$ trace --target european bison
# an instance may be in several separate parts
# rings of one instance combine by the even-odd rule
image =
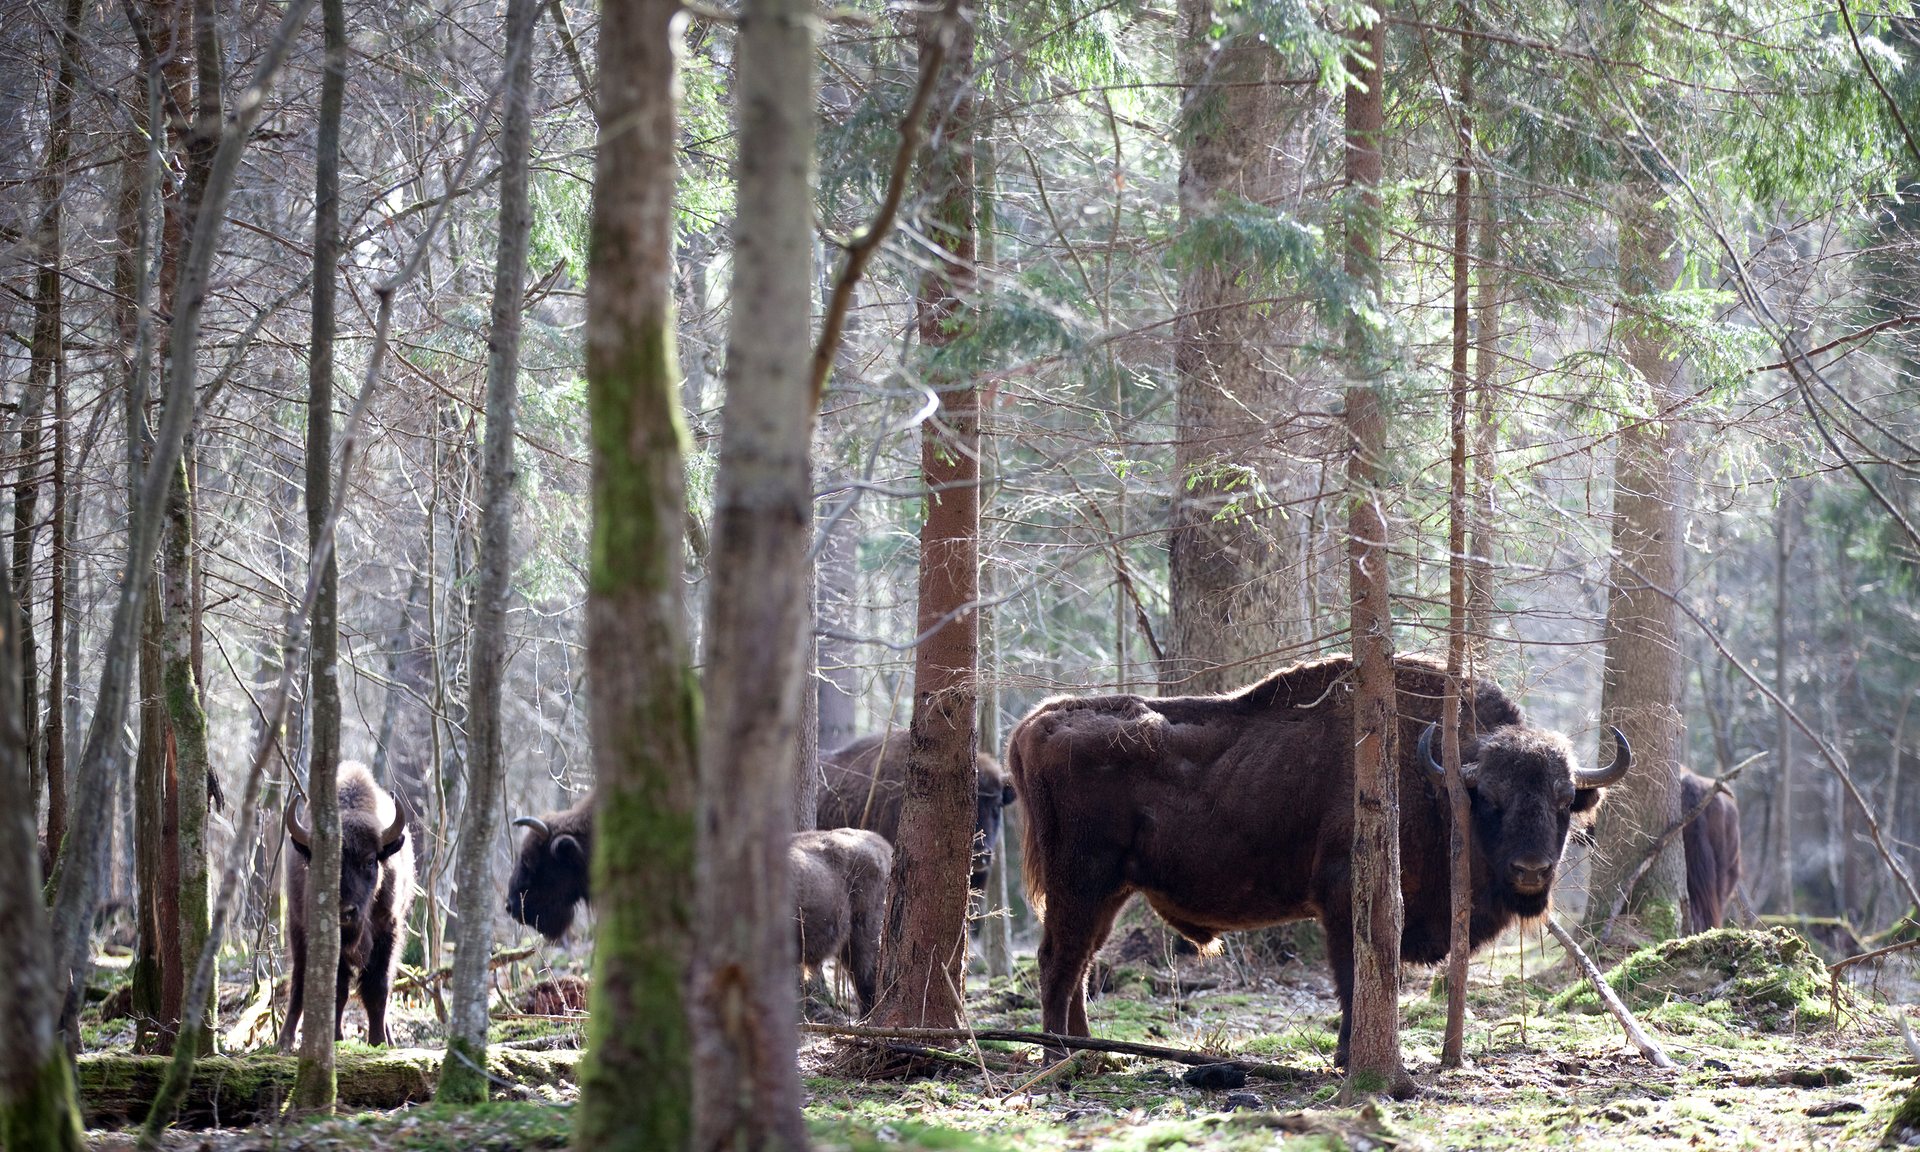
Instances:
[[[1697,932],[1723,926],[1727,907],[1737,887],[1741,872],[1740,825],[1737,805],[1730,794],[1716,793],[1705,808],[1684,830],[1684,848],[1691,930]],[[1684,769],[1680,773],[1682,814],[1691,813],[1714,790],[1716,782]]]
[[[570,808],[540,817],[515,818],[512,826],[528,828],[509,884],[507,911],[514,918],[555,941],[566,935],[573,922],[576,904],[590,901],[590,869],[593,828],[593,796],[589,794]]]
[[[404,948],[407,916],[416,893],[415,860],[408,834],[409,816],[404,804],[380,786],[362,763],[341,762],[338,773],[338,800],[341,825],[340,931],[335,1037],[342,1037],[342,1020],[354,971],[360,972],[360,996],[368,1018],[367,1043],[378,1046],[391,1042],[386,1022],[387,999]],[[288,1010],[280,1037],[281,1048],[291,1047],[302,1014],[308,937],[306,894],[308,884],[311,830],[297,815],[297,801],[286,809],[285,826],[296,853],[288,859],[287,883],[292,980]]]
[[[891,844],[896,842],[905,792],[909,737],[904,731],[888,735],[874,734],[857,739],[837,749],[820,753],[823,780],[815,828],[853,827],[876,831]],[[982,892],[999,835],[1003,808],[1016,800],[1016,790],[994,757],[981,752],[977,760],[975,849],[969,884],[973,890]]]
[[[788,856],[796,904],[799,957],[804,968],[817,971],[828,958],[837,958],[854,985],[863,1016],[873,1009],[881,934],[885,917],[893,851],[887,841],[875,832],[849,828],[795,833]]]
[[[1171,926],[1202,946],[1221,934],[1316,916],[1323,925],[1342,1015],[1336,1059],[1346,1062],[1354,952],[1349,889],[1353,813],[1351,659],[1340,656],[1288,667],[1229,695],[1151,699],[1135,695],[1053,699],[1038,706],[1012,731],[1007,762],[1027,810],[1024,867],[1032,903],[1044,913],[1039,959],[1044,1028],[1085,1037],[1084,976],[1128,894],[1138,890]],[[1523,725],[1520,709],[1494,684],[1470,684],[1462,710],[1463,754],[1471,795],[1472,943],[1479,947],[1513,922],[1546,914],[1557,864],[1574,814],[1589,813],[1631,764],[1630,750],[1616,729],[1617,756],[1606,770],[1579,772],[1565,737]],[[1398,658],[1402,887],[1405,905],[1403,960],[1436,963],[1449,951],[1449,806],[1431,744],[1447,677],[1428,658]]]

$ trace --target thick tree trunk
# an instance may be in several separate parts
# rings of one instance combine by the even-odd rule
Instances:
[[[592,454],[593,517],[586,628],[599,811],[592,884],[599,915],[587,1057],[575,1112],[575,1147],[586,1152],[620,1148],[644,1152],[687,1147],[693,1123],[686,977],[692,941],[698,701],[689,659],[683,598],[686,433],[679,406],[671,302],[672,205],[678,144],[675,114],[677,0],[614,0],[605,6],[600,32],[599,111],[603,127],[596,153],[586,331]]]
[[[891,1026],[952,1027],[960,1020],[966,949],[967,885],[975,816],[979,470],[979,392],[971,380],[935,379],[940,408],[922,425],[921,462],[927,497],[921,535],[916,647],[906,791],[891,880],[874,1021]],[[947,253],[940,266],[923,276],[915,309],[921,346],[933,350],[952,343],[964,322],[965,297],[973,282],[977,231],[974,195],[974,44],[981,8],[972,11],[924,15],[918,34],[922,68],[943,57],[947,65],[932,106],[947,113],[934,137],[940,146],[923,160],[922,184],[933,211],[926,231]]]
[[[709,574],[700,764],[698,909],[703,929],[696,947],[693,988],[696,1150],[803,1149],[808,1141],[797,1065],[796,934],[786,847],[796,827],[793,768],[811,616],[811,364],[793,353],[810,343],[811,179],[814,152],[813,27],[809,0],[745,0],[740,27],[737,108],[740,148],[727,383]]]
[[[1230,690],[1267,672],[1280,652],[1305,631],[1293,617],[1300,551],[1283,513],[1269,503],[1291,487],[1269,445],[1292,407],[1283,375],[1272,368],[1275,319],[1270,309],[1254,305],[1264,272],[1203,251],[1180,279],[1175,354],[1177,379],[1175,481],[1169,549],[1170,613],[1161,682],[1170,693],[1187,694]],[[1272,204],[1288,166],[1276,140],[1288,99],[1279,52],[1251,30],[1216,41],[1214,8],[1204,0],[1181,0],[1179,6],[1182,161],[1179,191],[1182,229],[1204,229],[1210,216],[1248,204]]]
[[[1596,929],[1619,904],[1623,889],[1660,834],[1680,815],[1677,773],[1684,755],[1685,723],[1679,707],[1683,683],[1672,593],[1679,587],[1683,516],[1683,440],[1667,409],[1679,397],[1681,366],[1667,344],[1645,325],[1631,321],[1624,340],[1628,361],[1646,385],[1652,420],[1633,420],[1621,431],[1615,468],[1610,587],[1602,703],[1602,721],[1620,728],[1632,746],[1634,772],[1610,789],[1596,826],[1587,923]],[[1671,288],[1679,275],[1681,259],[1671,221],[1654,204],[1655,190],[1631,184],[1617,193],[1620,290],[1630,304]],[[1645,930],[1658,940],[1680,932],[1685,883],[1683,848],[1676,837],[1627,900]]]
[[[303,1113],[332,1111],[336,1097],[333,1023],[338,995],[339,923],[341,836],[337,789],[341,711],[338,680],[337,567],[334,549],[326,549],[310,623],[311,742],[306,795],[310,828],[305,920],[309,928],[306,939],[299,1068],[289,1107]],[[316,146],[316,196],[307,425],[305,495],[310,557],[325,529],[333,500],[333,390],[336,283],[340,258],[339,195],[340,136],[348,53],[344,0],[322,0],[324,51]]]
[[[1388,563],[1390,540],[1382,493],[1387,418],[1379,386],[1384,357],[1376,345],[1380,338],[1357,316],[1348,323],[1349,384],[1346,391],[1350,621],[1354,664],[1354,824],[1352,854],[1352,969],[1348,1093],[1405,1095],[1413,1087],[1402,1063],[1399,1038],[1400,939],[1403,921],[1400,876],[1397,723]],[[1346,172],[1350,200],[1345,228],[1347,276],[1379,292],[1378,241],[1381,207],[1385,19],[1350,33],[1367,68],[1345,96]]]
[[[484,484],[470,654],[468,786],[455,862],[456,912],[462,932],[455,958],[447,1051],[437,1095],[440,1100],[471,1103],[486,1100],[489,969],[497,895],[492,863],[502,830],[499,822],[506,775],[500,711],[506,660],[505,613],[510,592],[516,414],[522,303],[525,291],[531,217],[528,192],[532,41],[541,0],[509,0],[506,16],[506,74],[502,128],[498,147],[502,159],[496,267],[491,310],[486,405]]]
[[[207,829],[210,761],[206,717],[192,663],[192,634],[198,623],[191,596],[191,555],[195,535],[185,460],[178,469],[168,508],[168,525],[163,566],[163,688],[175,770],[168,774],[173,791],[177,886],[175,913],[178,934],[166,938],[173,954],[166,958],[174,965],[181,989],[204,947],[210,918]],[[205,1052],[211,1053],[211,1031],[200,1032]],[[167,980],[164,985],[171,991],[177,981]],[[176,1021],[170,1010],[167,1021]]]

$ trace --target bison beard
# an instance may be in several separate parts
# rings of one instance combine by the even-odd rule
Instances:
[[[815,827],[822,830],[843,827],[866,829],[879,833],[891,845],[896,842],[906,787],[907,733],[877,734],[859,738],[839,748],[820,754],[823,781]],[[984,891],[992,855],[997,846],[1004,807],[1013,803],[1017,793],[1001,766],[990,756],[982,752],[977,759],[975,841],[968,886],[977,894]]]
[[[1322,923],[1342,1014],[1337,1060],[1344,1065],[1348,1051],[1353,967],[1350,879],[1353,810],[1351,660],[1343,656],[1293,666],[1229,695],[1151,699],[1129,694],[1046,701],[1021,721],[1011,735],[1007,762],[1027,810],[1024,863],[1031,900],[1044,916],[1039,958],[1044,1028],[1069,1035],[1086,1036],[1085,969],[1129,894],[1138,890],[1169,925],[1202,946],[1221,934],[1314,917]],[[1572,818],[1592,811],[1631,761],[1623,738],[1614,764],[1602,772],[1575,772],[1571,745],[1561,735],[1524,726],[1519,708],[1495,685],[1469,682],[1462,695],[1463,750],[1471,797],[1472,945],[1478,948],[1514,922],[1546,914],[1554,875]],[[1452,820],[1443,781],[1429,754],[1447,677],[1439,663],[1415,656],[1395,659],[1400,735],[1403,961],[1437,963],[1449,948],[1450,889],[1447,858]]]
[[[1741,841],[1738,806],[1730,794],[1718,793],[1684,830],[1684,850],[1689,903],[1690,931],[1698,932],[1723,926],[1727,905],[1737,888],[1741,871]],[[1715,786],[1715,782],[1690,771],[1680,772],[1682,814],[1693,812]]]
[[[345,761],[338,771],[338,799],[341,823],[341,936],[334,1034],[341,1039],[344,1010],[355,970],[360,973],[360,996],[368,1018],[367,1043],[384,1046],[390,1042],[385,1012],[393,978],[405,943],[406,918],[415,894],[415,859],[408,837],[409,818],[404,805],[378,785],[364,765]],[[303,1012],[304,978],[307,955],[306,891],[309,871],[309,832],[290,804],[284,821],[295,851],[288,861],[287,883],[292,981],[287,1016],[279,1040],[281,1048],[290,1048]]]
[[[836,958],[853,983],[863,1017],[872,1009],[876,994],[877,967],[893,857],[892,847],[879,834],[851,828],[795,833],[789,849],[789,865],[796,903],[800,961],[805,969],[817,971],[828,958]]]

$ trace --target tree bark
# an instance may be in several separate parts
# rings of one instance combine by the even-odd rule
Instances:
[[[1685,725],[1679,704],[1683,683],[1672,593],[1679,587],[1683,480],[1679,463],[1686,446],[1668,410],[1680,394],[1681,366],[1651,320],[1632,315],[1624,336],[1627,360],[1644,383],[1650,419],[1632,419],[1621,431],[1615,468],[1610,589],[1602,702],[1602,721],[1620,728],[1632,746],[1635,771],[1609,791],[1596,826],[1587,921],[1592,928],[1616,905],[1638,861],[1644,858],[1660,833],[1679,816],[1678,770],[1684,755]],[[1671,220],[1653,204],[1658,190],[1633,183],[1615,193],[1619,236],[1619,286],[1628,309],[1638,311],[1637,301],[1672,288],[1682,263]],[[1658,940],[1680,933],[1685,887],[1684,854],[1678,842],[1669,845],[1628,901],[1645,931]]]
[[[1348,320],[1349,381],[1346,391],[1350,625],[1355,671],[1354,822],[1352,860],[1353,979],[1347,1093],[1405,1095],[1413,1089],[1400,1053],[1398,1000],[1403,913],[1400,882],[1397,722],[1388,562],[1390,539],[1381,490],[1387,419],[1379,384],[1384,362],[1378,336],[1358,314]],[[1349,203],[1345,231],[1346,272],[1353,282],[1380,292],[1377,237],[1381,223],[1382,139],[1384,120],[1385,15],[1368,27],[1355,27],[1350,33],[1365,68],[1345,95],[1346,167]]]
[[[740,155],[734,228],[733,303],[708,595],[698,834],[698,909],[703,930],[695,948],[693,1001],[695,1148],[708,1151],[803,1149],[808,1143],[797,1064],[796,935],[786,848],[796,827],[793,754],[799,735],[806,634],[811,634],[811,363],[793,352],[809,345],[812,260],[811,183],[815,136],[812,15],[809,0],[745,0],[740,26],[736,100]]]
[[[937,411],[922,425],[921,466],[927,495],[920,544],[917,632],[906,790],[893,867],[874,1021],[888,1025],[952,1027],[962,1012],[970,858],[975,816],[979,482],[979,392],[971,379],[930,379],[940,399]],[[965,323],[965,298],[972,285],[978,231],[974,193],[974,47],[981,6],[965,14],[957,6],[924,16],[917,32],[922,68],[943,60],[947,64],[932,106],[947,113],[942,127],[931,135],[940,143],[922,160],[922,193],[932,206],[926,233],[945,250],[938,267],[923,274],[916,303],[916,324],[922,348],[935,351],[952,343]]]
[[[1234,260],[1202,253],[1181,275],[1175,340],[1176,402],[1175,482],[1169,542],[1169,619],[1161,682],[1178,695],[1226,691],[1259,677],[1303,630],[1290,613],[1301,555],[1285,517],[1272,503],[1290,487],[1270,446],[1293,408],[1283,375],[1272,368],[1275,321],[1270,309],[1254,305],[1264,273]],[[1249,204],[1270,205],[1279,195],[1286,164],[1276,139],[1288,100],[1280,53],[1263,37],[1247,30],[1216,41],[1214,8],[1205,0],[1183,0],[1179,3],[1182,159],[1179,192],[1182,230],[1204,228],[1209,217]]]
[[[592,883],[599,915],[587,1060],[575,1113],[575,1148],[653,1150],[687,1147],[693,1124],[686,976],[691,947],[695,849],[694,809],[699,706],[689,658],[683,602],[686,432],[679,407],[671,300],[672,206],[678,145],[675,111],[678,0],[614,0],[605,6],[601,25],[598,108],[603,126],[596,154],[586,331],[593,504],[586,629],[599,810]]]
[[[341,715],[338,676],[338,580],[335,553],[330,547],[320,559],[319,591],[310,619],[310,753],[306,793],[310,829],[306,901],[307,938],[298,1072],[289,1107],[296,1113],[331,1112],[336,1101],[334,1020],[338,995],[339,933],[330,927],[339,923],[341,832],[337,788]],[[348,54],[344,0],[322,0],[324,51],[316,145],[316,179],[312,301],[307,417],[305,497],[310,557],[325,530],[333,499],[333,388],[336,284],[341,253],[339,214],[340,137]]]
[[[1773,795],[1773,907],[1791,917],[1795,912],[1793,805],[1793,730],[1787,707],[1776,708],[1775,756],[1776,770]],[[1783,490],[1775,516],[1774,611],[1774,690],[1781,702],[1791,701],[1791,688],[1789,575],[1793,546],[1793,516],[1800,486],[1790,482]]]
[[[1468,667],[1477,674],[1489,673],[1494,620],[1496,578],[1493,565],[1494,513],[1493,489],[1497,463],[1498,431],[1495,391],[1499,380],[1501,279],[1499,268],[1498,221],[1492,172],[1483,173],[1478,207],[1480,216],[1477,244],[1480,269],[1476,304],[1474,373],[1475,417],[1473,452],[1471,551],[1468,599]]]
[[[521,324],[531,222],[528,189],[532,42],[542,0],[509,0],[505,26],[507,59],[502,126],[498,147],[501,158],[498,234],[487,371],[484,483],[470,653],[468,787],[455,862],[456,912],[462,933],[455,956],[447,1050],[436,1097],[442,1101],[472,1103],[485,1101],[490,956],[497,899],[492,863],[502,830],[499,822],[506,775],[500,711],[506,660],[505,614],[511,589],[514,452]]]

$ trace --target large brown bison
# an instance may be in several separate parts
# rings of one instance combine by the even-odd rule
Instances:
[[[393,979],[404,949],[407,917],[415,895],[415,859],[409,836],[409,817],[404,804],[380,786],[362,763],[342,762],[338,774],[338,801],[341,825],[340,947],[334,1035],[340,1039],[345,1007],[354,972],[358,971],[360,996],[368,1018],[367,1042],[376,1046],[390,1043],[385,1011]],[[311,831],[298,815],[297,802],[286,809],[285,826],[295,852],[288,860],[287,883],[292,980],[288,1009],[280,1037],[280,1047],[291,1047],[302,1014],[309,925],[306,920]]]
[[[1350,885],[1353,816],[1351,659],[1342,655],[1284,669],[1230,695],[1150,699],[1134,695],[1050,699],[1024,718],[1010,736],[1009,767],[1026,808],[1025,875],[1034,906],[1044,911],[1038,961],[1045,1029],[1085,1036],[1084,972],[1129,894],[1138,890],[1171,926],[1202,946],[1223,933],[1314,917],[1323,925],[1342,1016],[1336,1059],[1344,1064],[1348,1050],[1353,962]],[[1493,684],[1474,683],[1462,708],[1463,756],[1471,798],[1472,944],[1479,947],[1516,920],[1544,916],[1571,820],[1596,808],[1603,788],[1626,774],[1631,752],[1618,731],[1616,760],[1605,770],[1578,772],[1570,744],[1562,735],[1524,726],[1519,708]],[[1450,809],[1431,744],[1447,678],[1439,665],[1424,658],[1397,659],[1404,961],[1433,964],[1448,952]]]
[[[1741,839],[1738,807],[1731,795],[1721,791],[1708,800],[1705,809],[1685,827],[1683,837],[1691,931],[1699,932],[1723,926],[1727,905],[1736,891],[1741,871]],[[1716,782],[1684,769],[1680,773],[1682,815],[1693,812],[1714,789]]]
[[[590,902],[590,866],[592,851],[594,797],[590,793],[570,808],[536,817],[519,817],[512,825],[527,828],[508,888],[507,912],[514,918],[555,941],[571,929],[577,904]]]
[[[839,748],[820,753],[823,780],[815,827],[821,829],[844,827],[861,828],[877,832],[891,844],[896,843],[905,793],[909,737],[905,731],[861,737]],[[989,865],[999,837],[1003,808],[1016,800],[1016,790],[995,758],[982,752],[977,758],[975,851],[971,863],[970,888],[984,890]]]
[[[852,828],[799,832],[792,837],[788,856],[797,911],[796,916],[800,960],[804,968],[817,971],[828,958],[836,958],[853,984],[863,1016],[872,1009],[876,991],[877,968],[893,855],[891,846],[878,833]]]

